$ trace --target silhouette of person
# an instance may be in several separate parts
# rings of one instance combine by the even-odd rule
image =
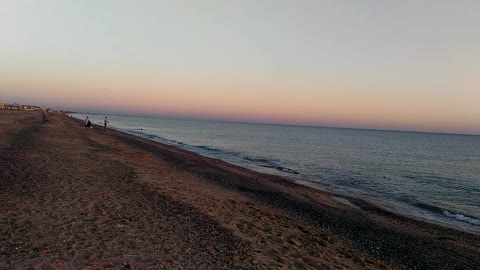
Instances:
[[[104,121],[104,130],[106,130],[108,122],[108,120],[107,116],[105,116]]]
[[[85,126],[91,128],[92,128],[91,120],[90,122],[88,115],[85,120]]]

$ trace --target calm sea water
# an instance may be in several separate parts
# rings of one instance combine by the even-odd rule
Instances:
[[[480,233],[480,136],[350,129],[238,123],[175,119],[119,116],[109,115],[110,127],[164,143],[176,145],[195,152],[255,170],[272,174],[278,174],[305,181],[323,189],[359,197],[375,203],[387,209],[401,214],[474,232]],[[89,115],[93,123],[103,125],[103,115]],[[84,119],[87,115],[77,114],[77,118]]]

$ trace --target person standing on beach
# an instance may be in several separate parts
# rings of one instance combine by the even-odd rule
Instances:
[[[85,120],[85,126],[91,128],[92,128],[91,120],[90,122],[88,115]]]
[[[42,122],[45,123],[46,121],[46,114],[45,110],[42,110]]]
[[[108,120],[107,116],[105,116],[104,121],[104,130],[106,130],[107,126]]]

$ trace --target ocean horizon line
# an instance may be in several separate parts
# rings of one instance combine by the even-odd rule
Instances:
[[[238,120],[219,119],[205,118],[199,118],[186,116],[170,115],[156,115],[130,114],[114,113],[84,112],[65,110],[60,110],[61,112],[66,113],[80,114],[101,115],[110,115],[126,117],[151,118],[158,118],[178,120],[205,121],[224,123],[249,124],[260,125],[285,126],[298,127],[317,128],[340,129],[366,131],[393,132],[412,133],[416,133],[438,135],[470,136],[476,137],[480,137],[480,134],[468,133],[443,132],[437,131],[423,131],[413,130],[391,129],[373,128],[351,127],[339,126],[299,124],[281,123],[258,122],[245,120],[246,121]]]

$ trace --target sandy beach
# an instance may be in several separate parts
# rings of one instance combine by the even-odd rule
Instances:
[[[81,122],[59,113],[49,115],[49,122],[42,124],[40,112],[0,111],[0,269],[477,269],[480,265],[480,236],[410,219],[393,214],[362,200],[322,191],[298,184],[288,179],[259,173],[177,148],[101,127],[85,128]]]

